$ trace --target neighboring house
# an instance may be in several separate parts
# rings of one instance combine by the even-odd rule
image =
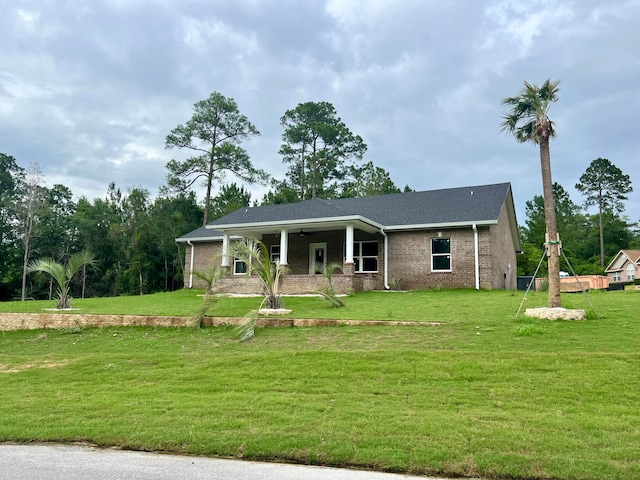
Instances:
[[[604,271],[609,279],[610,283],[631,282],[636,278],[640,278],[640,250],[620,250]]]
[[[243,275],[247,266],[222,254],[228,251],[230,242],[243,237],[258,238],[268,246],[272,261],[278,260],[289,268],[282,287],[285,292],[312,292],[326,282],[320,274],[328,264],[337,263],[343,268],[332,277],[337,292],[387,289],[398,284],[400,289],[423,289],[431,287],[491,289],[516,289],[516,254],[521,248],[511,187],[509,183],[499,184],[333,200],[314,199],[296,203],[242,208],[175,240],[188,245],[185,263],[185,286],[203,286],[191,274],[194,270],[203,269],[213,260],[231,272],[220,284],[227,291],[259,293],[259,284]]]

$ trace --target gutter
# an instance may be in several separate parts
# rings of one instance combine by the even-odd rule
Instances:
[[[472,227],[474,234],[474,249],[475,283],[475,289],[478,290],[480,289],[480,283],[479,260],[479,237],[477,227],[478,226],[474,223]]]
[[[385,290],[390,290],[390,286],[388,284],[388,239],[387,235],[384,230],[384,227],[380,227],[380,231],[384,238],[384,280],[384,286]]]
[[[189,240],[186,241],[187,245],[191,246],[190,265],[189,281],[189,285],[188,288],[193,288],[193,271],[194,263],[195,245]]]

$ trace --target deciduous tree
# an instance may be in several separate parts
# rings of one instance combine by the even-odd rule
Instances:
[[[0,300],[9,299],[18,289],[20,281],[20,255],[19,241],[16,229],[18,221],[16,208],[19,197],[20,185],[23,185],[24,169],[18,165],[14,157],[0,153]]]

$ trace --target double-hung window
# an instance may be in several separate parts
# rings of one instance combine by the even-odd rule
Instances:
[[[451,253],[450,238],[431,238],[431,270],[434,272],[451,272]]]
[[[621,280],[621,272],[619,271],[615,271],[613,275],[613,282],[620,282]]]
[[[355,268],[355,272],[362,273],[374,273],[378,272],[378,240],[374,241],[360,241],[354,242],[353,249]]]

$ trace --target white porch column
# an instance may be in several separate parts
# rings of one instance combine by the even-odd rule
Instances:
[[[346,230],[346,240],[345,264],[354,264],[353,252],[354,234],[354,229],[353,225],[347,225]]]
[[[223,231],[222,253],[221,267],[229,267],[230,265],[229,252],[229,243],[230,237],[228,233]]]
[[[286,228],[282,228],[280,234],[280,265],[288,265],[288,231]]]

